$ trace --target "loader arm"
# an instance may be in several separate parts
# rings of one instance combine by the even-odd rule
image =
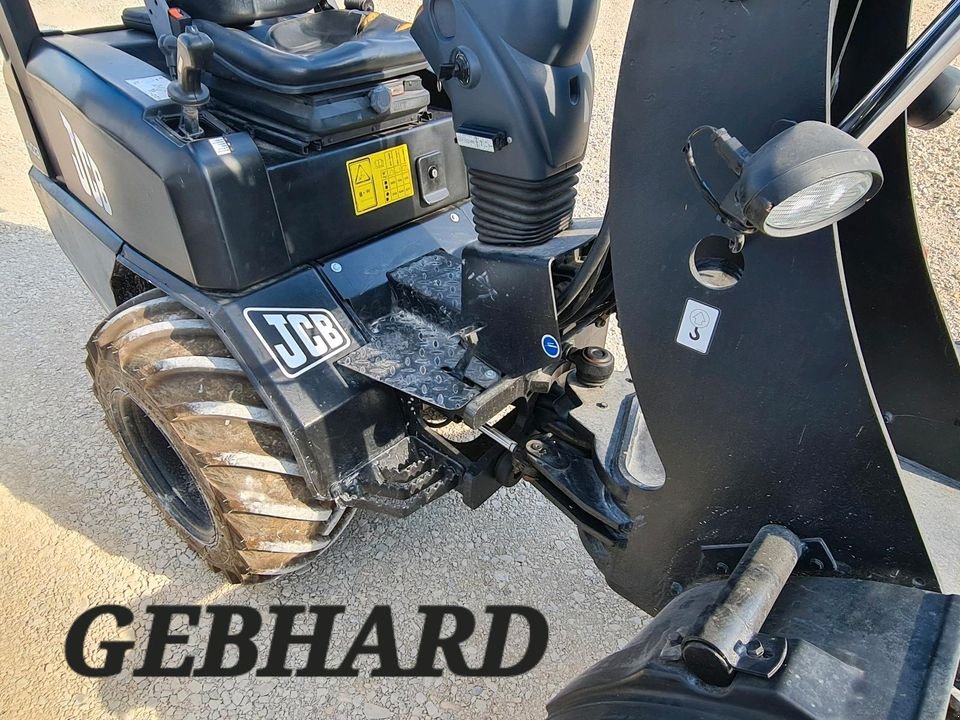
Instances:
[[[700,574],[714,572],[706,546],[747,541],[766,521],[784,523],[801,536],[823,538],[837,562],[838,574],[930,588],[956,586],[955,563],[938,576],[930,559],[940,529],[917,521],[906,489],[903,457],[950,477],[958,477],[960,370],[930,282],[913,212],[905,148],[905,121],[896,122],[874,147],[887,179],[878,199],[845,222],[799,238],[756,238],[746,244],[741,281],[726,289],[705,288],[689,270],[698,242],[723,230],[687,176],[680,150],[692,129],[705,124],[729,128],[748,146],[757,148],[793,121],[837,122],[906,49],[909,7],[863,6],[843,61],[837,98],[831,91],[834,3],[824,0],[790,7],[699,2],[692,8],[637,2],[627,41],[614,128],[609,222],[616,284],[621,324],[639,402],[668,476],[661,490],[631,493],[628,512],[642,519],[625,549],[614,549],[602,563],[610,584],[645,607],[657,609]],[[699,307],[710,313],[712,342],[692,349],[678,330]],[[891,416],[928,419],[894,421]]]

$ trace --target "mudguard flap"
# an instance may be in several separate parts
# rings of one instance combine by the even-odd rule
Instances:
[[[373,459],[405,436],[404,416],[396,395],[380,385],[337,368],[337,359],[366,343],[365,337],[314,267],[309,266],[293,274],[240,295],[212,295],[196,289],[125,246],[119,261],[209,320],[280,421],[307,480],[317,497],[329,497],[331,484]],[[331,351],[301,363],[298,357],[293,363],[284,351],[283,335],[274,333],[266,315],[279,324],[278,317],[295,322],[298,316],[323,318],[316,321],[342,338],[331,346]]]

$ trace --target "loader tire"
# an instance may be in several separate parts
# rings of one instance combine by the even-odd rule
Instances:
[[[97,329],[88,345],[88,368],[94,380],[94,391],[129,464],[136,470],[148,495],[190,547],[232,582],[254,583],[301,569],[332,546],[352,518],[355,510],[340,508],[331,500],[319,500],[310,492],[281,427],[241,368],[208,322],[157,290],[126,302]]]

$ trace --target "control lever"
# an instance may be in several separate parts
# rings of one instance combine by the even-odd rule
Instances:
[[[193,25],[177,37],[177,56],[176,79],[168,85],[168,94],[171,100],[181,107],[181,116],[180,131],[190,139],[202,136],[200,124],[200,111],[210,100],[210,91],[201,81],[201,75],[203,70],[213,57],[214,44],[211,38],[198,30]]]

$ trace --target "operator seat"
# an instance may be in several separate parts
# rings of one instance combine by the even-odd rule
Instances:
[[[192,17],[197,28],[214,40],[215,58],[208,71],[216,77],[243,82],[277,93],[298,95],[317,93],[349,86],[401,77],[427,69],[426,61],[409,32],[410,25],[392,17],[374,12],[323,10],[311,13],[317,0],[174,0],[168,5],[181,9]],[[122,15],[126,25],[143,29],[150,28],[146,8],[126,9]]]
[[[212,97],[225,103],[220,112],[229,112],[243,124],[252,124],[278,144],[299,151],[371,132],[385,131],[415,121],[427,108],[431,99],[418,74],[427,69],[427,63],[409,31],[410,24],[380,13],[351,10],[324,9],[313,12],[317,0],[168,0],[169,5],[188,13],[194,26],[214,40],[214,57],[205,70]],[[152,33],[149,13],[145,7],[123,11],[124,25]]]
[[[280,20],[245,31],[196,17],[196,26],[211,37],[217,49],[214,64],[210,69],[213,74],[241,80],[273,91],[291,94],[314,93],[367,82],[394,78],[426,69],[426,61],[409,32],[409,26],[387,15],[354,11],[325,10]],[[302,0],[284,0],[289,4],[295,2],[302,5]]]

